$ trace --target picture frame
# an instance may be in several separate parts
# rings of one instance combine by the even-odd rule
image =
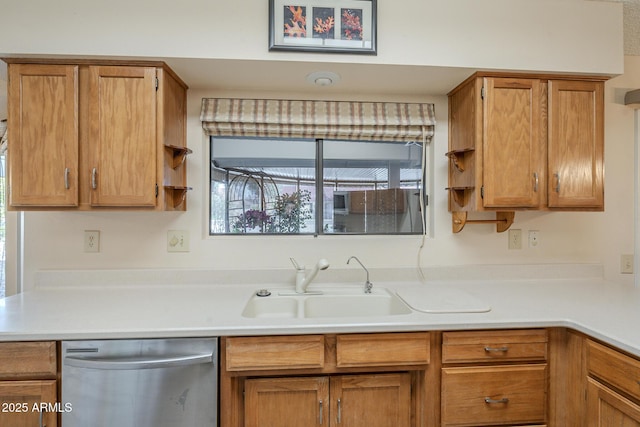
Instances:
[[[377,0],[269,0],[269,51],[290,51],[313,52],[365,54],[376,55],[377,23]]]

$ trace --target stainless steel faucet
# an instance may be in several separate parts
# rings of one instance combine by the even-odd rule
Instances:
[[[366,273],[366,281],[364,285],[364,291],[366,294],[370,294],[372,290],[373,285],[370,281],[369,278],[369,272],[368,270],[356,256],[352,256],[348,259],[347,264],[349,264],[352,259],[355,259],[365,271]]]

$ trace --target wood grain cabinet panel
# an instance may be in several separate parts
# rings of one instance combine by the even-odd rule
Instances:
[[[245,380],[245,402],[244,415],[246,427],[276,426],[281,427],[312,427],[329,424],[329,377],[306,377],[292,378],[257,378]]]
[[[416,365],[425,365],[429,363],[430,357],[430,342],[428,333],[390,333],[388,334],[359,334],[337,335],[336,340],[336,364],[337,368],[350,367]]]
[[[8,147],[9,182],[8,191],[9,205],[19,207],[38,206],[61,207],[71,207],[78,206],[78,157],[79,143],[78,130],[79,124],[78,101],[78,66],[62,65],[17,64],[9,67],[9,108],[8,113],[9,133],[11,141]]]
[[[503,366],[442,368],[442,426],[450,426],[513,425],[519,423],[545,422],[546,418],[546,384],[547,372],[546,365],[535,364],[531,365],[517,365]]]
[[[604,209],[604,84],[600,82],[550,80],[548,89],[549,117],[548,163],[549,185],[549,208],[576,208],[585,207],[597,209]]]
[[[590,378],[588,380],[588,400],[587,411],[588,427],[640,427],[640,406],[636,403],[624,397],[605,386]]]
[[[246,337],[235,337],[226,339],[226,367],[228,371],[241,371],[287,369],[299,369],[320,368],[324,367],[324,337],[320,335],[306,335],[304,336]]]
[[[43,381],[32,380],[28,381],[0,381],[0,404],[3,409],[0,413],[0,426],[22,427],[39,426],[55,427],[57,424],[57,412],[42,410],[41,404],[50,404],[53,408],[57,400],[57,388],[55,380],[45,380]]]
[[[10,342],[0,343],[0,426],[25,427],[45,425],[49,427],[55,427],[57,423],[57,410],[47,410],[54,407],[57,402],[57,372],[56,343],[52,341],[45,342]]]
[[[543,361],[547,359],[548,339],[547,331],[541,329],[534,330],[494,331],[475,331],[447,332],[443,333],[443,344],[442,353],[443,363],[501,362],[526,361]]]
[[[133,63],[121,61],[24,59],[5,58],[9,72],[9,106],[8,129],[11,140],[8,150],[9,188],[9,208],[25,210],[84,209],[186,210],[186,169],[185,156],[192,151],[186,148],[186,86],[164,63],[137,61]]]
[[[9,380],[28,379],[44,379],[46,378],[55,379],[57,370],[56,359],[56,344],[52,341],[45,342],[10,342],[0,343],[0,380],[11,379]]]
[[[244,418],[246,427],[276,426],[283,427],[347,426],[352,427],[410,427],[411,413],[411,379],[408,373],[380,374],[313,377],[255,378],[245,380],[245,399]]]
[[[130,206],[153,207],[156,202],[156,147],[157,143],[156,126],[156,67],[92,66],[89,69],[89,114],[90,132],[88,148],[90,161],[89,170],[91,181],[90,204],[94,206]]]
[[[396,373],[394,374],[382,374],[350,375],[331,377],[331,426],[372,427],[411,427],[411,376],[407,373]]]
[[[604,180],[603,160],[604,144],[604,79],[596,76],[571,76],[478,72],[449,92],[449,211],[456,212],[529,210],[603,210]]]
[[[636,399],[640,400],[640,361],[630,357],[610,348],[590,340],[587,341],[588,356],[588,365],[589,374],[598,378],[612,385]]]
[[[484,188],[483,205],[490,208],[513,207],[536,207],[540,205],[543,188],[539,185],[544,172],[543,149],[544,141],[541,137],[541,114],[540,109],[542,93],[540,81],[536,79],[508,78],[488,78],[484,78],[484,87],[483,166],[483,184]]]

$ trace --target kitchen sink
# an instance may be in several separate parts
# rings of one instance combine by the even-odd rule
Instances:
[[[299,305],[297,299],[292,297],[271,297],[273,296],[263,297],[253,296],[246,305],[242,314],[244,317],[263,318],[293,318],[298,317],[298,309]]]
[[[370,294],[366,294],[361,287],[330,289],[315,293],[303,294],[296,294],[292,289],[272,289],[270,296],[252,296],[242,312],[243,317],[260,318],[318,318],[341,317],[386,316],[409,314],[413,311],[397,296],[385,288],[374,288]]]

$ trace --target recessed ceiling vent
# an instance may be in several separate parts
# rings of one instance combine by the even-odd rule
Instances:
[[[633,107],[640,108],[640,89],[638,89],[627,92],[625,96],[625,105],[631,106]]]

